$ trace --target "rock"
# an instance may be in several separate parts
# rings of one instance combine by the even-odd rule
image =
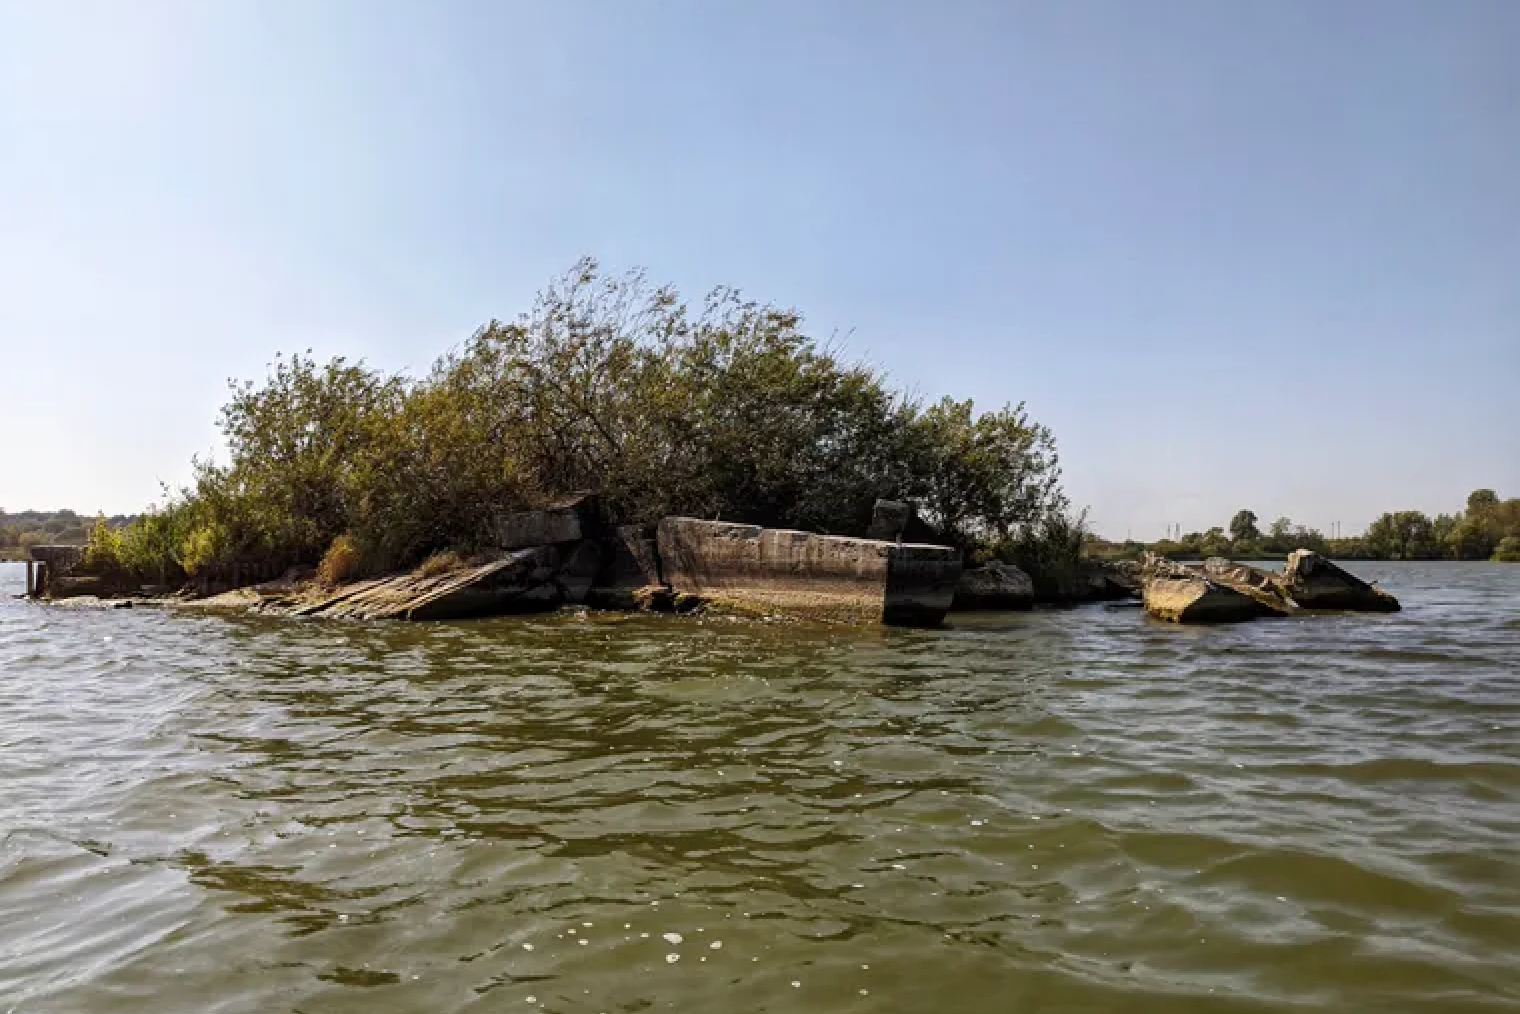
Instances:
[[[1150,551],[1146,551],[1141,556],[1138,566],[1142,584],[1159,577],[1189,578],[1196,575],[1197,571],[1187,566]]]
[[[1201,580],[1205,587],[1216,587],[1254,602],[1257,608],[1238,619],[1289,615],[1295,608],[1278,586],[1274,575],[1220,558],[1212,558],[1202,566],[1178,563],[1149,552],[1142,556],[1138,569],[1144,579],[1144,599],[1147,610],[1160,618],[1184,622],[1233,622],[1233,620],[1195,619],[1189,617],[1206,615],[1212,612],[1229,612],[1232,595],[1217,595],[1205,600],[1198,592],[1199,602],[1190,612],[1184,608],[1177,616],[1169,615],[1178,611],[1179,604],[1185,605],[1189,593],[1182,590]],[[1159,582],[1175,582],[1175,585],[1153,588]],[[1152,609],[1152,601],[1157,602],[1157,609]]]
[[[964,569],[956,589],[951,607],[952,611],[997,610],[1026,610],[1034,607],[1034,586],[1030,576],[1017,567],[997,561],[993,561],[983,566]]]
[[[695,593],[717,606],[762,613],[780,613],[809,618],[916,626],[938,626],[951,604],[962,569],[959,551],[950,547],[860,539],[683,518],[666,518],[658,525],[657,542],[663,576],[677,593]]]
[[[1208,577],[1251,597],[1276,614],[1288,615],[1297,610],[1297,605],[1286,593],[1278,575],[1221,558],[1215,557],[1205,560],[1202,569]]]
[[[1149,614],[1159,619],[1180,623],[1238,623],[1274,613],[1254,598],[1228,586],[1209,579],[1201,573],[1184,573],[1173,576],[1155,576],[1147,580],[1144,589],[1144,607]]]
[[[1398,611],[1401,607],[1396,598],[1349,573],[1314,550],[1300,549],[1290,554],[1280,580],[1283,589],[1301,608],[1315,610],[1341,610],[1387,612]]]
[[[594,494],[582,492],[556,502],[543,509],[502,514],[496,518],[497,545],[505,549],[517,549],[577,542],[595,535],[600,525],[598,503]]]
[[[928,544],[939,544],[944,541],[942,535],[918,516],[916,507],[911,502],[887,500],[877,500],[874,505],[872,520],[865,535],[869,539],[895,542],[899,541]]]

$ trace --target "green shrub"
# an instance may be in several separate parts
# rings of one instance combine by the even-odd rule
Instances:
[[[89,573],[114,576],[122,570],[122,538],[119,532],[110,526],[104,516],[99,516],[89,532],[84,552],[83,567]]]
[[[345,533],[334,538],[317,567],[317,577],[320,582],[330,587],[337,586],[353,580],[360,576],[362,558],[354,539]]]
[[[1051,514],[1035,524],[1027,525],[1012,538],[992,548],[990,554],[1016,565],[1029,574],[1038,598],[1059,601],[1079,594],[1084,542],[1088,537],[1085,512],[1074,515],[1062,512]]]

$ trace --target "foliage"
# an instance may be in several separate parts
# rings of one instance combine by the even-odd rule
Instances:
[[[1254,512],[1247,509],[1243,509],[1236,512],[1229,525],[1229,531],[1232,542],[1250,542],[1259,539],[1261,534],[1257,526],[1258,519]]]
[[[1513,562],[1520,562],[1520,535],[1509,535],[1502,539],[1496,548],[1492,558],[1496,561]]]
[[[454,551],[442,551],[431,555],[419,566],[418,571],[422,577],[434,577],[460,570],[467,566],[467,562],[460,554]]]
[[[1032,578],[1037,596],[1043,600],[1058,600],[1076,597],[1080,563],[1088,536],[1085,511],[1074,516],[1063,511],[1046,514],[1038,524],[1025,526],[997,547],[996,555],[1016,565]]]
[[[100,516],[96,520],[89,533],[85,547],[83,564],[87,570],[97,573],[113,573],[121,569],[122,536],[120,532],[109,525],[104,516]]]
[[[90,522],[71,510],[47,511],[26,510],[12,513],[0,512],[0,558],[11,556],[24,557],[26,549],[34,545],[53,544],[84,545],[88,542]],[[114,527],[122,527],[130,521],[129,517],[117,516],[106,519]]]
[[[978,546],[1027,545],[1043,533],[1064,545],[1068,529],[1051,523],[1067,521],[1068,505],[1059,487],[1059,471],[1052,433],[1046,428],[1030,421],[1022,405],[1005,407],[998,412],[977,414],[972,402],[946,398],[916,417],[910,430],[918,458],[912,471],[911,493],[923,503],[925,519],[940,529],[952,544],[969,551]]]
[[[339,534],[332,542],[322,557],[317,567],[317,578],[322,584],[332,587],[349,582],[360,576],[361,556],[355,541],[348,534]]]
[[[1365,540],[1369,551],[1379,558],[1397,560],[1427,559],[1438,555],[1438,545],[1433,524],[1427,516],[1417,511],[1402,511],[1382,514],[1367,530]]]
[[[132,567],[202,579],[252,565],[264,570],[330,558],[346,573],[381,571],[489,546],[496,512],[531,507],[573,490],[593,489],[617,524],[650,524],[666,515],[709,517],[842,534],[864,534],[877,498],[912,498],[952,543],[975,555],[1018,554],[1050,566],[1075,563],[1082,530],[1062,494],[1054,437],[1016,404],[988,413],[951,398],[926,406],[893,388],[882,374],[808,335],[799,313],[719,289],[693,308],[668,286],[654,286],[639,272],[609,277],[589,258],[547,288],[523,317],[486,323],[418,380],[389,376],[341,358],[320,364],[308,355],[277,358],[264,382],[235,384],[220,420],[230,454],[224,464],[197,461],[194,484],[124,537],[135,547]]]
[[[1508,560],[1514,555],[1502,549],[1507,539],[1520,539],[1520,497],[1502,501],[1492,489],[1479,489],[1468,497],[1465,510],[1456,514],[1440,514],[1433,518],[1422,512],[1410,510],[1385,513],[1375,520],[1363,535],[1329,540],[1320,531],[1293,524],[1286,516],[1275,519],[1265,535],[1255,531],[1255,514],[1248,510],[1237,511],[1230,523],[1231,537],[1227,540],[1219,527],[1151,544],[1132,542],[1119,545],[1099,541],[1087,551],[1112,558],[1136,558],[1146,549],[1176,558],[1223,556],[1245,559],[1283,556],[1297,548],[1310,548],[1344,559],[1430,560]]]

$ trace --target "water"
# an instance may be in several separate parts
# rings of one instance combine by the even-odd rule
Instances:
[[[443,625],[305,623],[180,615],[155,610],[79,611],[0,601],[0,1012],[505,1012],[1520,1011],[1520,566],[1412,564],[1359,567],[1404,598],[1401,615],[1296,619],[1209,630],[1158,626],[1133,609],[1097,608],[959,620],[951,631],[909,632],[576,614]],[[4,564],[0,584],[19,592],[20,568]]]

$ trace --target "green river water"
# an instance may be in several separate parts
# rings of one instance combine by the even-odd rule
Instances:
[[[1164,626],[1127,607],[959,617],[944,631],[902,631],[586,613],[429,625],[299,622],[133,610],[79,610],[20,603],[21,568],[0,566],[0,1014],[541,1012],[1520,1011],[1520,565],[1356,565],[1404,600],[1400,615],[1310,617],[1207,630]]]

